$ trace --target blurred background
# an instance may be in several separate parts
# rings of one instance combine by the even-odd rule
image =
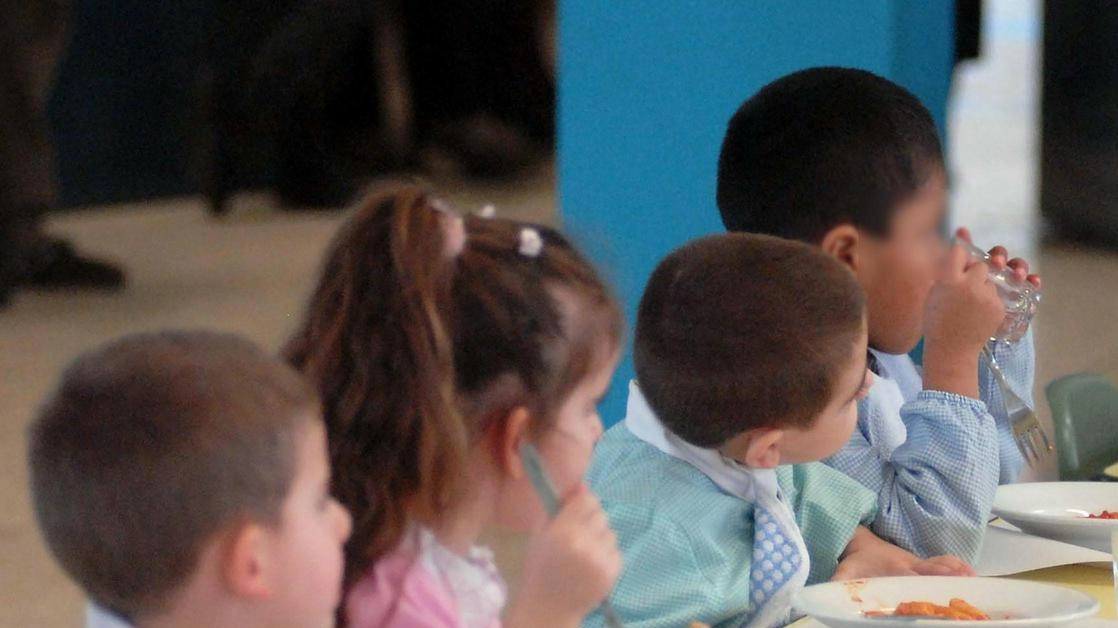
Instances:
[[[1097,372],[1118,380],[1118,252],[1118,10],[1118,4],[1101,0],[1044,3],[1039,0],[812,2],[717,3],[455,0],[168,3],[89,0],[71,4],[45,113],[58,189],[35,228],[126,274],[123,287],[18,286],[0,312],[0,504],[0,626],[78,626],[83,599],[48,557],[35,529],[26,486],[25,434],[28,421],[64,365],[80,352],[124,332],[172,326],[215,327],[240,332],[273,349],[282,342],[298,317],[324,249],[355,193],[399,179],[421,179],[466,211],[494,202],[500,215],[564,225],[597,259],[631,310],[650,264],[688,236],[719,229],[713,198],[714,161],[725,122],[741,101],[770,79],[808,64],[859,65],[903,83],[925,100],[945,131],[951,182],[951,224],[970,226],[980,246],[999,244],[1030,260],[1046,284],[1037,321],[1037,411],[1049,422],[1044,385],[1069,372]],[[493,540],[514,578],[518,540],[498,534]],[[612,398],[602,408],[608,423],[620,419],[620,405]],[[1055,461],[1049,459],[1029,479],[1055,478]],[[0,126],[0,145],[17,145],[12,125]]]

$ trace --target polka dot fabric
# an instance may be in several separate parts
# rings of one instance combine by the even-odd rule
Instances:
[[[753,559],[750,576],[752,585],[751,599],[753,610],[762,607],[769,599],[795,576],[803,561],[796,545],[778,525],[777,521],[767,509],[757,507],[754,512],[755,516]]]

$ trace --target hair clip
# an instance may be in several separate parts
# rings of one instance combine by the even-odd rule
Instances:
[[[476,213],[478,217],[486,219],[490,219],[496,216],[496,208],[494,204],[489,203],[480,208]]]
[[[437,213],[444,243],[443,250],[444,258],[453,259],[460,255],[466,244],[467,236],[462,216],[441,198],[429,197],[427,203],[428,207]]]
[[[455,259],[461,254],[465,247],[468,238],[463,219],[459,216],[455,214],[448,214],[440,221],[443,232],[444,246],[443,254],[448,259]]]
[[[534,228],[527,227],[520,229],[519,236],[519,244],[518,251],[521,255],[532,258],[538,257],[542,250],[543,246],[543,241],[538,230]]]
[[[457,213],[442,199],[435,197],[431,197],[428,201],[428,206],[432,209],[443,214],[457,215]]]

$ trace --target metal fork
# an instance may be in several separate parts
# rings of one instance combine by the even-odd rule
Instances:
[[[994,376],[1002,395],[1016,444],[1028,464],[1033,466],[1053,450],[1049,440],[1034,411],[1022,398],[1014,392],[999,364],[997,362],[989,345],[983,347],[982,354]]]

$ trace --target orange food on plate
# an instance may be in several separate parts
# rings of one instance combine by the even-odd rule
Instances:
[[[989,620],[990,618],[986,613],[977,608],[960,598],[952,598],[949,602],[949,607],[956,610],[966,613],[971,619],[980,620]]]
[[[1094,514],[1089,514],[1087,518],[1096,519],[1118,519],[1118,511],[1112,511],[1104,510],[1100,513]]]
[[[911,601],[898,603],[892,615],[899,616],[929,617],[942,619],[963,620],[989,620],[988,615],[960,598],[952,598],[947,606],[943,606],[924,601]]]

